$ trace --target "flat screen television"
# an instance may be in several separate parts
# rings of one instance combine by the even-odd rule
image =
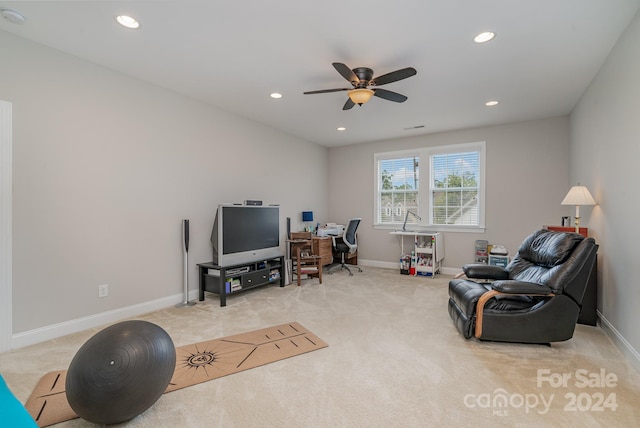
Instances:
[[[280,243],[280,223],[278,206],[261,206],[220,204],[217,209],[211,236],[211,241],[213,248],[213,263],[220,266],[228,266],[259,261],[281,256]]]

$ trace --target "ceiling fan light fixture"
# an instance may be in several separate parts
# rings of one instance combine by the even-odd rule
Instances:
[[[348,91],[348,95],[351,100],[356,104],[361,105],[369,101],[374,94],[374,90],[363,88],[359,88]]]

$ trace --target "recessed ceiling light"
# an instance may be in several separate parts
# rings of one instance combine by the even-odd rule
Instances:
[[[123,26],[130,29],[137,29],[140,27],[140,23],[134,18],[126,15],[120,15],[116,17],[117,22]]]
[[[489,32],[484,32],[479,34],[474,38],[474,42],[479,43],[483,43],[487,42],[491,40],[497,35],[493,32],[487,31]]]
[[[279,93],[275,92],[273,93],[271,93],[270,96],[271,98],[278,99],[282,98],[283,95]]]
[[[495,106],[499,104],[499,101],[495,100],[490,100],[492,101],[488,101],[484,104],[487,106]]]
[[[345,131],[346,129],[346,127],[338,127],[337,130],[340,131]]]
[[[19,25],[24,24],[24,23],[26,19],[22,14],[14,10],[8,9],[2,9],[0,13],[4,19],[14,24],[18,24]]]

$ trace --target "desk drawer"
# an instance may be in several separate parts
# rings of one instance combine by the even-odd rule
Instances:
[[[313,253],[321,257],[321,265],[326,265],[331,264],[333,260],[332,247],[332,239],[327,237],[314,237],[313,242]]]

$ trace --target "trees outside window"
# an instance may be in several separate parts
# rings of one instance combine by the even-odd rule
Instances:
[[[484,228],[484,174],[485,142],[425,148],[415,150],[381,153],[375,155],[376,205],[375,210],[376,226],[397,226],[403,224],[408,209],[423,219],[419,222],[415,216],[408,216],[408,222],[424,226],[436,226],[444,228]],[[420,176],[429,178],[421,182]]]

